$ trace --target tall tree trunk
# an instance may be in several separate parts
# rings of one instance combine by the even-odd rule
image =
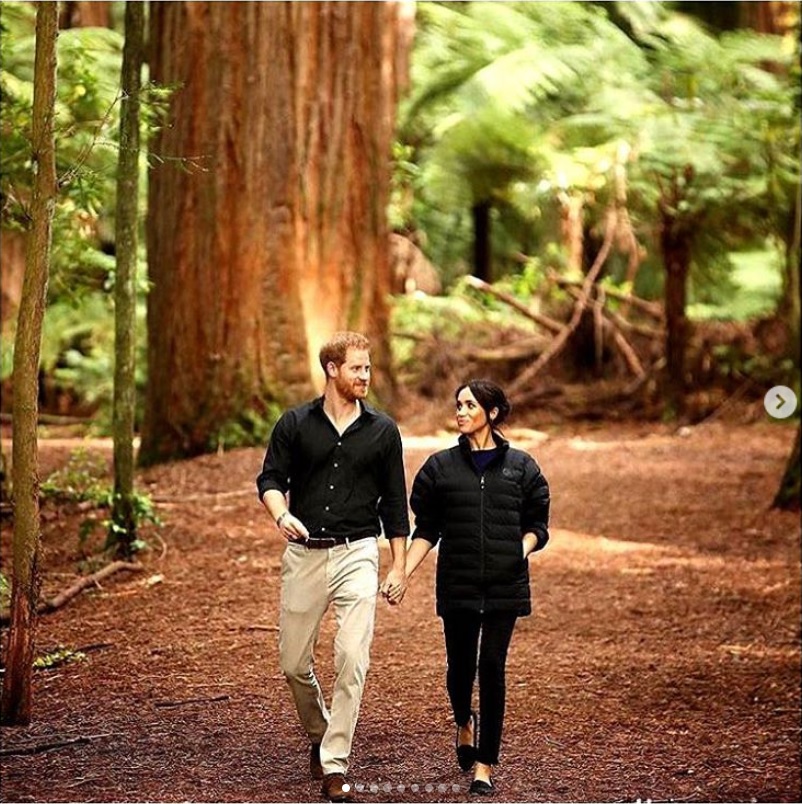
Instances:
[[[802,253],[802,167],[798,167],[797,173],[795,198],[783,237],[785,266],[782,295],[778,307],[778,316],[785,321],[790,336],[789,341],[790,354],[795,370],[799,371],[802,354],[802,286],[800,282],[800,257]],[[797,47],[798,61],[793,72],[798,77],[802,72],[802,47],[799,24],[797,24]],[[800,111],[800,93],[794,93],[794,110],[798,119]]]
[[[85,27],[110,27],[111,17],[111,3],[106,0],[68,0],[61,4],[61,12],[58,25],[63,29]]]
[[[481,201],[474,204],[471,210],[474,234],[474,276],[488,283],[492,282],[492,251],[491,228],[491,204],[487,201]]]
[[[28,725],[31,717],[31,680],[38,591],[37,563],[40,538],[37,433],[38,399],[38,372],[52,238],[52,224],[56,193],[56,177],[54,123],[57,61],[58,7],[57,3],[39,3],[37,7],[32,122],[32,160],[35,167],[31,211],[31,228],[27,242],[26,265],[15,342],[12,464],[14,495],[13,566],[10,634],[7,649],[2,701],[2,723],[12,725]]]
[[[680,222],[668,214],[662,218],[660,239],[665,271],[666,366],[664,392],[667,409],[672,415],[680,415],[684,412],[685,402],[685,357],[688,333],[686,313],[687,291],[687,281],[690,265],[690,242]]]
[[[316,358],[320,346],[334,331],[349,328],[363,331],[372,338],[377,392],[387,402],[392,394],[387,333],[390,278],[386,213],[392,135],[400,64],[399,7],[396,3],[191,3],[154,3],[151,8],[151,76],[156,82],[181,84],[172,99],[172,123],[162,128],[151,147],[160,163],[151,173],[147,232],[150,276],[148,386],[141,458],[144,463],[201,453],[215,447],[231,425],[247,428],[253,412],[266,416],[270,403],[294,403],[322,387],[323,375]]]
[[[683,14],[687,14],[700,20],[715,30],[723,31],[736,29],[744,24],[743,17],[740,7],[743,2],[717,2],[713,3],[708,0],[682,0],[675,4],[676,9]]]
[[[800,511],[800,492],[802,488],[802,469],[800,451],[802,436],[802,420],[798,426],[794,444],[792,451],[772,507],[788,510]]]
[[[798,2],[790,2],[786,0],[762,0],[758,2],[740,2],[741,23],[744,27],[748,27],[760,33],[785,35],[793,26],[794,21],[798,22]]]
[[[802,286],[800,282],[800,243],[802,231],[802,174],[798,181],[796,198],[792,215],[791,230],[785,242],[783,290],[778,312],[785,321],[789,332],[790,356],[797,371],[799,371],[802,345]]]
[[[122,92],[117,190],[116,232],[115,327],[115,366],[113,412],[114,468],[114,501],[109,542],[116,543],[118,554],[129,558],[136,535],[136,521],[133,504],[134,486],[134,465],[133,446],[135,415],[136,276],[137,262],[140,134],[139,130],[141,77],[144,41],[144,6],[140,1],[127,0],[125,7],[125,42],[123,52],[121,83]]]
[[[742,28],[751,28],[761,33],[778,34],[787,33],[798,20],[799,4],[790,0],[734,0],[730,2],[710,2],[710,0],[683,0],[673,4],[676,10],[700,20],[716,31],[727,31]]]

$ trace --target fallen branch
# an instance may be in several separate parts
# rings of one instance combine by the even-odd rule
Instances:
[[[562,387],[553,385],[546,387],[540,387],[519,395],[515,402],[522,407],[527,406],[535,402],[540,402],[550,399],[556,399],[564,395]]]
[[[79,647],[75,649],[75,653],[87,653],[92,651],[105,649],[111,647],[113,647],[114,643],[106,642],[102,642],[100,643],[95,643],[84,646]]]
[[[92,585],[99,585],[100,581],[104,580],[119,571],[125,570],[130,571],[141,571],[145,569],[141,564],[133,562],[114,561],[91,575],[82,577],[70,587],[49,600],[39,603],[36,610],[39,615],[48,614],[62,607],[82,591]],[[9,609],[4,609],[0,615],[0,625],[7,626],[10,622],[10,613]]]
[[[196,501],[211,500],[249,496],[254,494],[254,491],[250,489],[242,489],[225,492],[212,492],[200,493],[192,495],[182,495],[178,497],[158,496],[152,496],[152,502],[162,504],[182,504]]]
[[[7,748],[0,750],[0,756],[27,755],[31,755],[74,745],[86,744],[94,740],[117,735],[118,733],[105,733],[96,735],[82,736],[43,743]]]
[[[606,322],[603,315],[604,309],[604,295],[597,292],[596,298],[594,299],[592,311],[593,311],[594,333],[594,359],[596,368],[600,373],[603,360],[604,334]]]
[[[545,329],[554,333],[559,333],[563,326],[557,321],[539,313],[534,312],[528,308],[525,304],[513,296],[505,292],[498,289],[478,278],[473,276],[467,276],[465,281],[471,287],[489,294],[509,305],[526,317],[538,324]]]
[[[638,392],[653,376],[663,370],[666,364],[666,358],[660,357],[646,369],[643,375],[637,378],[629,385],[624,390],[624,396],[631,396]]]
[[[754,383],[751,377],[747,377],[743,383],[728,397],[708,415],[694,425],[699,426],[713,422],[721,416],[732,404],[740,399],[749,390],[753,387]]]
[[[663,330],[631,322],[617,312],[607,309],[606,314],[619,328],[628,332],[633,332],[651,339],[661,339],[665,336]]]
[[[643,377],[646,373],[641,362],[634,349],[621,331],[617,327],[613,321],[608,319],[606,322],[611,329],[614,343],[619,350],[631,372],[638,378]]]
[[[75,584],[39,606],[38,613],[49,613],[62,607],[86,588],[97,584],[119,571],[132,571],[137,572],[145,569],[142,565],[134,562],[114,561],[91,575],[80,578]]]
[[[618,300],[623,301],[639,309],[659,321],[664,321],[664,314],[661,303],[651,302],[631,294],[620,291],[613,288],[605,287],[604,291],[609,296]],[[559,286],[564,287],[581,287],[584,283],[579,280],[572,280],[560,276],[552,269],[549,273],[549,278]]]
[[[395,337],[402,338],[415,341],[416,342],[423,342],[428,340],[429,336],[423,334],[405,331],[393,331],[391,336]]]
[[[492,349],[471,349],[466,352],[466,357],[482,362],[509,362],[519,360],[531,359],[541,353],[545,346],[546,342],[542,337],[538,337],[521,339],[510,344]]]
[[[594,306],[594,330],[597,365],[601,362],[600,354],[603,344],[603,333],[610,333],[614,345],[618,348],[631,372],[638,378],[642,377],[645,371],[636,351],[618,327],[619,322],[623,323],[627,322],[604,307],[604,290],[597,287],[601,294],[596,300]],[[576,299],[580,299],[580,293],[574,288],[568,288],[568,292]],[[601,320],[602,314],[605,320]]]
[[[159,562],[163,561],[166,556],[168,549],[167,543],[162,538],[158,533],[154,533],[155,538],[160,542],[162,550],[158,560]]]
[[[78,737],[75,738],[30,746],[26,746],[15,748],[4,749],[0,750],[0,756],[25,755],[40,753],[72,745],[83,744],[90,742],[90,737]]]
[[[527,386],[549,361],[563,349],[570,336],[576,329],[584,311],[587,307],[595,281],[609,254],[613,241],[616,228],[616,209],[609,210],[604,242],[582,285],[581,294],[575,305],[571,318],[555,337],[547,349],[543,352],[535,363],[523,372],[510,386],[509,391],[510,396],[516,396]]]
[[[163,701],[155,702],[155,707],[166,708],[172,708],[195,703],[207,703],[223,701],[231,699],[229,695],[220,695],[212,697],[193,698],[181,700]]]
[[[241,630],[248,631],[269,631],[278,632],[279,630],[279,625],[274,625],[252,624],[253,625],[243,626]]]

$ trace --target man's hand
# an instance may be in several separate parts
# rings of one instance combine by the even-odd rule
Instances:
[[[402,600],[406,591],[407,585],[407,579],[405,571],[401,569],[394,568],[389,571],[384,582],[380,588],[380,592],[386,599],[390,605],[398,605]]]
[[[279,519],[278,525],[280,533],[290,542],[303,542],[309,537],[309,531],[301,521],[290,513],[286,512]]]

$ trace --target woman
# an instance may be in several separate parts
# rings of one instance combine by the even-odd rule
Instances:
[[[549,487],[535,460],[525,452],[511,448],[498,429],[512,409],[502,389],[490,381],[472,380],[456,390],[456,420],[460,435],[458,446],[431,455],[415,477],[410,502],[417,519],[405,569],[410,577],[429,552],[439,542],[436,588],[437,614],[442,618],[447,658],[447,688],[457,728],[455,743],[458,762],[463,771],[475,767],[470,793],[481,795],[493,794],[492,767],[498,764],[505,704],[505,668],[508,649],[517,618],[531,613],[527,555],[544,547],[548,541]],[[479,718],[471,707],[478,655]]]

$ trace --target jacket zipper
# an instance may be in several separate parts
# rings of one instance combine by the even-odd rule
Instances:
[[[480,573],[481,589],[480,615],[484,614],[485,604],[485,586],[484,582],[485,576],[485,550],[484,527],[484,508],[485,474],[480,475],[480,557],[481,575]]]

